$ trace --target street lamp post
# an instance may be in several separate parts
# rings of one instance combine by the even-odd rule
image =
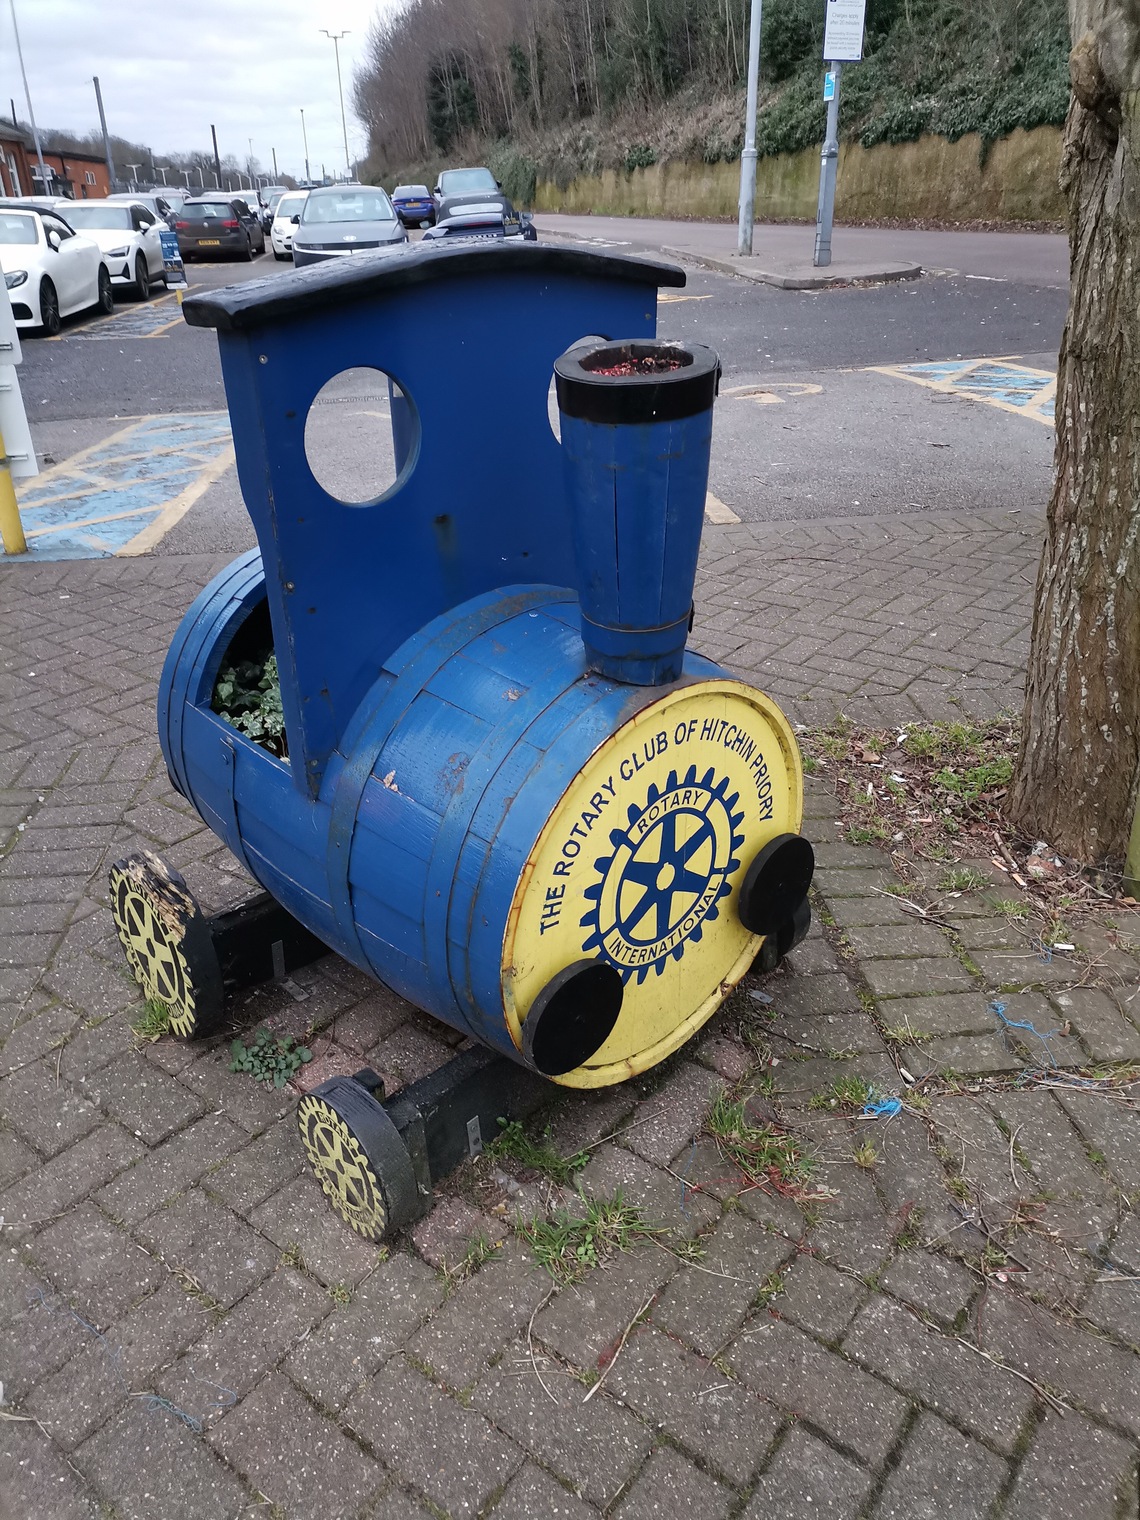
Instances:
[[[334,42],[340,106],[347,179],[352,180],[352,168],[348,149],[346,120],[341,71],[339,61],[339,41],[350,34],[347,30],[335,34],[322,27],[321,31]]]
[[[191,188],[190,184],[192,172],[194,172],[190,169],[182,169],[178,171],[184,178],[187,190]]]
[[[18,28],[15,7],[15,0],[9,0],[15,41],[24,88],[29,117],[41,178],[41,193],[45,195],[49,194],[47,169],[45,164],[39,135],[33,111]]]
[[[305,122],[305,113],[304,108],[299,108],[300,112],[304,145],[305,177],[307,182],[311,180],[307,134]]]
[[[136,189],[138,184],[137,171],[142,167],[141,163],[133,164],[129,163],[124,166],[132,171],[132,184]]]
[[[164,188],[167,184],[166,176],[168,171],[168,166],[157,166],[158,172],[162,174]]]

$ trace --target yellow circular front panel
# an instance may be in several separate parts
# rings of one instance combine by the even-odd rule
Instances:
[[[620,1015],[610,1035],[587,1063],[552,1080],[577,1088],[613,1084],[652,1067],[683,1044],[706,1020],[749,967],[762,941],[739,922],[736,897],[749,863],[774,835],[799,831],[802,815],[802,774],[798,748],[787,721],[771,701],[753,689],[724,679],[682,687],[644,709],[597,750],[555,807],[516,886],[503,951],[504,1006],[511,1035],[521,1050],[523,1021],[537,994],[563,969],[586,959],[600,959],[621,974],[624,990]]]

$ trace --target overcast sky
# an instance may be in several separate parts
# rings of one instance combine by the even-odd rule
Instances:
[[[164,153],[210,148],[209,124],[216,124],[221,155],[232,153],[244,167],[253,137],[253,152],[265,172],[272,172],[272,148],[276,148],[279,171],[303,175],[304,159],[299,108],[304,108],[312,173],[345,168],[333,44],[319,30],[350,31],[340,45],[350,152],[354,158],[366,151],[365,133],[351,111],[351,73],[363,54],[372,16],[399,0],[189,0],[149,9],[110,0],[16,0],[17,19],[37,126],[85,132],[99,126],[91,76],[99,77],[110,132],[152,147],[160,164]],[[28,119],[8,2],[0,3],[0,110],[7,117],[11,97],[22,121]]]

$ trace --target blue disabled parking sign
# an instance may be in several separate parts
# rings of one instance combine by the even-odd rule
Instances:
[[[163,256],[167,288],[185,288],[187,284],[182,257],[180,251],[176,232],[168,228],[160,228],[159,233]]]

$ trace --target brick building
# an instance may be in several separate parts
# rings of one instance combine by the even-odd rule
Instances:
[[[112,192],[105,160],[100,156],[79,152],[43,150],[44,165],[48,172],[48,185],[41,184],[40,167],[31,136],[9,123],[0,122],[0,195],[45,194],[76,199],[105,197]]]

